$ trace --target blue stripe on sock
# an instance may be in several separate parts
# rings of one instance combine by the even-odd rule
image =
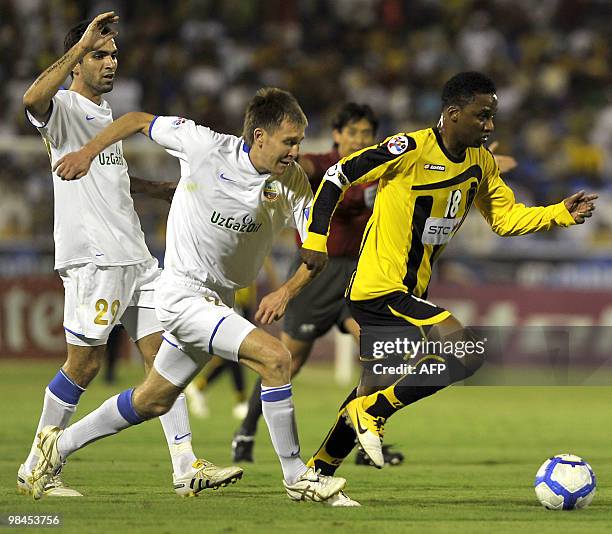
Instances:
[[[144,420],[135,410],[132,403],[132,395],[135,388],[131,388],[120,393],[117,400],[117,406],[120,413],[123,418],[132,425],[136,425],[143,422]]]
[[[214,355],[213,350],[213,340],[216,334],[218,329],[221,324],[229,315],[228,316],[222,317],[215,327],[210,338],[209,345],[209,349],[208,351],[210,355]]]
[[[62,401],[69,404],[76,405],[79,401],[81,395],[85,390],[72,381],[64,372],[61,368],[48,385],[49,391]]]
[[[262,389],[261,394],[261,400],[267,402],[275,402],[283,400],[288,398],[292,396],[292,391],[291,384],[287,386],[283,386],[279,388],[270,388]]]

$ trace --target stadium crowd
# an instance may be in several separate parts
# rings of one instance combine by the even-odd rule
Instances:
[[[328,150],[331,116],[348,100],[370,104],[381,118],[380,137],[431,125],[439,113],[439,90],[444,80],[460,70],[480,70],[491,76],[498,86],[499,108],[495,137],[500,143],[500,152],[512,154],[520,165],[505,177],[526,204],[544,204],[557,201],[580,187],[601,194],[596,220],[575,233],[577,245],[610,255],[612,247],[612,74],[609,68],[612,52],[611,30],[612,4],[606,0],[289,0],[159,0],[75,1],[3,0],[0,31],[0,244],[28,241],[52,244],[52,186],[45,152],[14,151],[17,136],[32,136],[40,144],[37,134],[24,118],[21,96],[36,74],[62,54],[61,41],[68,27],[76,21],[113,8],[119,15],[119,74],[109,99],[116,117],[130,110],[147,110],[162,114],[183,115],[219,131],[239,132],[246,101],[261,86],[280,86],[294,93],[310,119],[304,149]],[[166,207],[158,201],[138,201],[144,232],[162,247]],[[132,156],[125,150],[131,170],[143,168],[143,178],[170,179],[179,171],[163,158],[153,165],[146,154]],[[462,251],[500,241],[476,222],[460,234]],[[557,232],[533,238],[539,242],[559,239]],[[503,247],[515,247],[512,240]]]

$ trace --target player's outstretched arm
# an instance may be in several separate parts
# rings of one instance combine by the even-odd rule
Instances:
[[[138,132],[148,135],[149,128],[156,116],[143,112],[131,112],[124,115],[112,123],[79,150],[68,154],[57,161],[53,167],[56,174],[63,180],[70,180],[82,178],[87,173],[94,158],[107,147]]]
[[[90,23],[82,37],[71,49],[42,73],[27,90],[23,97],[23,103],[25,107],[38,121],[45,122],[49,119],[51,108],[51,100],[61,85],[69,75],[77,64],[88,52],[101,47],[119,33],[109,29],[107,25],[118,23],[119,17],[113,12],[108,12],[99,15]]]
[[[297,295],[310,281],[314,276],[312,272],[307,269],[306,265],[302,264],[291,278],[284,283],[281,287],[265,296],[261,301],[255,315],[255,319],[263,324],[270,324],[274,321],[280,319],[284,314],[289,301]]]
[[[595,208],[594,202],[597,196],[580,191],[558,203],[547,206],[539,206],[529,207],[515,201],[514,194],[498,175],[482,183],[475,200],[476,205],[495,233],[501,236],[518,236],[548,230],[555,226],[566,227],[584,223],[586,218],[590,218]]]
[[[586,218],[590,218],[595,209],[595,205],[594,201],[598,198],[598,194],[588,194],[582,190],[575,193],[563,201],[566,208],[577,224],[581,224],[585,222]]]

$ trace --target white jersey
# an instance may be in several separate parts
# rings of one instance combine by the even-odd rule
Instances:
[[[54,196],[54,220],[55,268],[59,269],[77,264],[92,263],[102,266],[131,265],[151,259],[130,194],[130,183],[127,165],[123,157],[122,142],[110,146],[94,159],[87,175],[79,180],[63,181],[53,172]],[[103,100],[100,106],[74,91],[61,90],[53,97],[51,115],[44,125],[27,112],[30,122],[39,129],[48,150],[52,165],[63,156],[71,152],[78,150],[113,121],[112,112],[107,102]]]
[[[312,192],[305,173],[297,163],[292,163],[279,178],[259,173],[251,163],[244,139],[231,135],[220,134],[183,118],[159,116],[152,122],[149,132],[151,138],[180,160],[181,178],[173,199],[168,220],[166,251],[162,280],[172,278],[190,282],[191,287],[202,286],[217,290],[233,290],[251,285],[269,252],[275,236],[286,226],[297,228],[304,240],[309,210],[312,203]]]

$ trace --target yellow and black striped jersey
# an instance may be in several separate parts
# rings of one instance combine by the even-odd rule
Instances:
[[[345,190],[352,184],[379,180],[374,208],[363,235],[357,269],[349,282],[348,294],[352,300],[365,300],[379,297],[396,291],[409,292],[419,297],[426,294],[434,263],[463,222],[472,204],[476,206],[496,233],[503,236],[514,236],[550,229],[553,225],[570,226],[575,222],[563,203],[542,207],[527,207],[516,202],[512,191],[499,176],[499,170],[491,152],[484,147],[467,149],[462,160],[453,157],[445,148],[437,128],[429,128],[415,132],[398,134],[375,146],[368,147],[345,158],[329,169],[317,192],[308,224],[308,236],[303,245],[307,249],[325,252],[330,219]]]

